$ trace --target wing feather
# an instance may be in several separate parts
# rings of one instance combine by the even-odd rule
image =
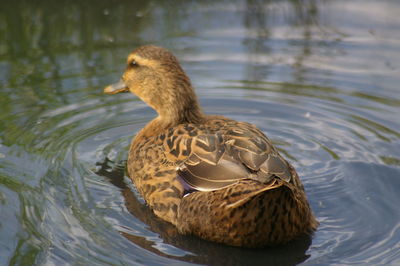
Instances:
[[[186,135],[184,130],[187,125],[176,128],[174,134],[180,135],[174,138],[176,145],[169,143],[163,147],[170,153],[171,158],[179,158],[179,163],[177,168],[177,172],[181,180],[192,190],[207,191],[215,190],[223,188],[238,182],[244,179],[253,179],[266,184],[271,182],[272,178],[277,178],[287,182],[292,182],[292,175],[290,170],[290,166],[279,154],[275,149],[269,139],[260,131],[250,124],[244,123],[229,123],[214,130],[211,128],[203,129],[195,136]],[[177,150],[180,152],[177,156]]]

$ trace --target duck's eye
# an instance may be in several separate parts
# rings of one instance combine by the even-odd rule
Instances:
[[[132,60],[129,64],[130,67],[137,67],[138,65],[138,63],[134,60]]]

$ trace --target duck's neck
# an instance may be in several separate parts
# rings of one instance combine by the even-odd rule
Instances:
[[[164,87],[164,92],[167,97],[164,97],[163,102],[155,108],[159,115],[158,119],[170,127],[185,123],[200,123],[204,119],[204,115],[201,109],[196,95],[189,79],[181,68],[179,71],[175,71],[173,75],[166,84],[170,84]]]
[[[138,133],[131,145],[136,146],[144,140],[163,133],[167,129],[176,126],[180,124],[190,123],[195,124],[203,122],[207,118],[202,112],[198,102],[196,98],[193,98],[191,102],[186,96],[185,102],[176,103],[168,108],[164,108],[158,112],[159,114],[156,118],[151,121]]]
[[[194,96],[193,98],[185,97],[180,98],[178,97],[172,100],[169,104],[164,106],[163,109],[158,111],[159,115],[157,119],[160,123],[162,123],[164,127],[172,127],[181,124],[187,123],[191,123],[196,124],[202,122],[204,118],[204,115],[200,107],[196,97]]]

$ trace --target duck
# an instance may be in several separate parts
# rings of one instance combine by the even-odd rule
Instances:
[[[316,230],[318,223],[307,200],[304,188],[294,167],[281,155],[268,137],[253,124],[237,121],[224,116],[204,114],[191,82],[178,60],[168,49],[153,45],[145,45],[137,48],[127,56],[126,67],[120,81],[104,88],[104,94],[115,94],[125,92],[131,92],[156,111],[158,115],[138,132],[131,142],[126,165],[128,175],[148,206],[157,217],[174,225],[180,234],[193,235],[206,240],[233,246],[250,248],[283,244],[305,235],[309,236]]]

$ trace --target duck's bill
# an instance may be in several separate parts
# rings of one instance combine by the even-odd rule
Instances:
[[[118,82],[110,85],[105,88],[104,89],[104,93],[107,94],[116,94],[122,92],[128,92],[129,90],[125,83],[122,80]]]

